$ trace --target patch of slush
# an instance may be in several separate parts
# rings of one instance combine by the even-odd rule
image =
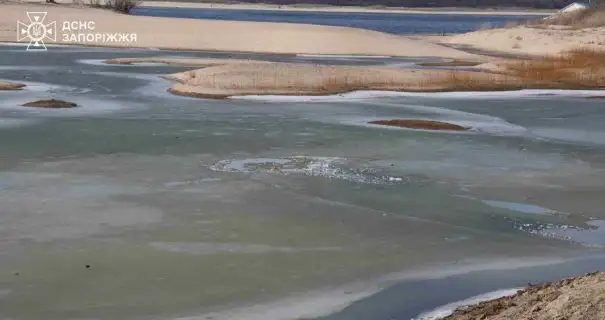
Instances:
[[[316,157],[294,156],[285,158],[256,158],[229,160],[222,160],[211,166],[210,169],[215,171],[230,172],[257,173],[279,174],[286,175],[299,175],[317,177],[322,177],[330,179],[342,180],[359,183],[374,184],[381,184],[396,183],[407,181],[407,178],[384,175],[380,175],[375,169],[363,168],[350,168],[347,159],[331,157]]]
[[[605,247],[605,220],[591,220],[586,223],[587,227],[581,227],[568,225],[546,224],[541,224],[531,225],[525,224],[521,230],[540,235],[545,237],[562,240],[565,240],[577,243],[590,247]]]
[[[513,211],[530,214],[544,215],[545,214],[554,214],[558,213],[557,211],[550,209],[542,207],[536,205],[512,202],[505,201],[489,200],[482,200],[482,202],[490,206],[498,208],[507,209]]]
[[[434,98],[457,99],[481,99],[492,98],[505,99],[509,98],[514,99],[526,97],[558,96],[573,97],[586,97],[601,94],[605,94],[605,90],[571,90],[537,89],[524,89],[526,90],[506,91],[480,92],[408,92],[386,91],[375,91],[371,90],[363,91],[354,91],[341,94],[322,96],[297,96],[263,95],[251,95],[233,96],[229,99],[236,99],[253,100],[269,102],[333,102],[355,100],[372,99],[386,97],[417,97]]]
[[[600,247],[605,246],[605,220],[593,220],[587,222],[588,228],[583,229],[579,228],[568,228],[555,230],[551,230],[547,229],[546,232],[555,232],[560,236],[570,240],[571,241],[578,242],[590,246],[596,246]]]
[[[547,238],[568,241],[580,244],[589,247],[605,247],[605,220],[591,220],[587,222],[585,227],[583,227],[572,225],[549,223],[524,223],[516,221],[512,222],[515,229]]]
[[[307,248],[279,247],[259,244],[237,243],[217,243],[195,242],[186,243],[182,242],[153,242],[148,245],[158,250],[171,252],[186,253],[200,255],[227,254],[254,254],[277,253],[297,253],[311,251],[324,251],[329,252],[340,251],[343,249],[339,247],[317,247]]]
[[[475,296],[462,300],[450,303],[439,307],[431,311],[427,312],[421,314],[416,317],[412,318],[412,320],[437,320],[448,316],[454,313],[456,309],[473,305],[486,301],[492,300],[504,297],[513,295],[523,288],[515,288],[511,289],[507,289],[494,291],[487,293]]]

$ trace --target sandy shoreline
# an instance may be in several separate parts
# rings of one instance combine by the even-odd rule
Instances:
[[[457,15],[483,15],[524,16],[545,16],[553,13],[557,10],[543,9],[531,9],[521,10],[499,9],[478,9],[457,7],[449,8],[416,8],[384,7],[336,6],[293,5],[252,4],[240,3],[204,3],[190,2],[168,1],[144,1],[140,3],[142,7],[157,7],[164,8],[168,7],[179,8],[223,9],[246,10],[298,11],[315,12],[353,12],[386,13],[418,14]]]
[[[593,272],[585,275],[564,279],[556,282],[530,286],[517,292],[513,295],[487,301],[465,308],[458,309],[450,316],[443,318],[443,320],[472,320],[476,319],[497,320],[517,319],[522,320],[544,320],[557,319],[580,320],[596,320],[605,318],[605,278],[605,272]]]

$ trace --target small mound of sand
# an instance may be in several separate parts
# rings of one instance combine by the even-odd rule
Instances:
[[[494,52],[534,56],[553,55],[579,48],[585,48],[593,50],[603,50],[605,47],[605,27],[601,27],[582,29],[576,29],[562,28],[555,26],[518,26],[520,27],[483,30],[449,36],[442,40],[442,43],[446,43],[450,45],[456,45]]]
[[[78,106],[76,103],[68,102],[60,100],[53,99],[50,99],[46,100],[40,100],[26,103],[21,106],[29,107],[44,108],[52,109],[56,109],[73,108]]]
[[[392,120],[379,120],[370,122],[371,124],[375,124],[398,127],[414,129],[435,130],[444,130],[463,131],[468,130],[468,128],[454,124],[444,122],[429,120],[394,119]]]
[[[452,315],[443,318],[449,320],[474,320],[478,319],[491,320],[550,320],[555,319],[578,320],[598,320],[605,319],[605,272],[596,272],[577,277],[565,279],[558,282],[531,286],[526,289],[519,291],[514,295],[480,303],[476,305],[456,310]]]
[[[0,81],[0,90],[7,90],[5,91],[13,90],[20,90],[26,86],[25,84],[16,83],[10,82],[4,82]]]

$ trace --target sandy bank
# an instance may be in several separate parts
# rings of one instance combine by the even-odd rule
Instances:
[[[360,29],[310,25],[228,21],[148,17],[124,15],[105,10],[89,8],[51,5],[13,4],[3,4],[0,19],[0,41],[14,42],[17,34],[17,20],[28,21],[26,12],[44,11],[48,13],[45,21],[57,21],[57,43],[136,47],[248,52],[292,54],[343,54],[401,56],[430,56],[471,59],[477,56],[439,45],[406,37]],[[109,38],[106,43],[101,39],[82,40],[73,38],[76,33],[115,34],[136,34],[136,41],[121,41]],[[65,21],[95,21],[95,31],[78,30],[70,32],[64,32],[61,27]],[[51,44],[56,41],[44,41]],[[66,35],[69,40],[64,42]]]
[[[237,3],[204,3],[169,1],[143,1],[140,6],[155,7],[199,8],[206,9],[225,9],[248,10],[298,11],[323,12],[364,12],[387,13],[426,14],[444,14],[449,15],[453,14],[462,15],[516,15],[520,16],[527,15],[549,15],[555,12],[555,10],[538,9],[516,10],[487,9],[461,8],[413,8],[391,7],[332,6],[319,6],[310,4],[290,5],[257,4]]]
[[[0,91],[9,91],[20,90],[26,86],[25,84],[16,83],[12,82],[0,81]]]
[[[524,55],[538,56],[556,54],[581,47],[594,50],[605,50],[605,27],[577,29],[575,30],[567,28],[555,26],[519,26],[520,27],[484,30],[446,37],[441,39],[441,43],[467,46],[484,50],[501,52]]]
[[[444,319],[451,320],[472,320],[476,319],[495,320],[506,320],[510,319],[527,320],[550,320],[555,319],[578,320],[596,320],[605,319],[605,273],[599,272],[562,280],[558,282],[531,286],[518,292],[514,295],[481,303],[467,308],[460,309]]]
[[[147,63],[161,63],[194,66],[201,66],[199,69],[171,74],[164,77],[176,83],[169,90],[172,94],[203,98],[225,98],[233,96],[254,95],[285,95],[290,96],[313,95],[331,95],[357,91],[441,92],[458,91],[493,91],[531,89],[600,89],[605,87],[604,53],[587,50],[576,50],[556,57],[545,57],[539,60],[509,60],[497,59],[475,66],[473,72],[462,69],[418,69],[402,68],[396,64],[383,66],[350,66],[303,64],[245,60],[211,59],[122,58],[106,61],[106,63],[128,64]],[[470,65],[470,61],[453,61],[434,64],[438,67],[445,66]]]

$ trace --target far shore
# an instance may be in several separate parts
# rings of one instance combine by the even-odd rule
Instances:
[[[56,41],[46,40],[46,44],[74,44],[115,47],[172,49],[287,54],[316,54],[424,57],[439,57],[472,60],[481,59],[480,56],[428,42],[407,37],[368,30],[352,28],[301,24],[191,19],[138,16],[120,14],[107,10],[81,6],[14,3],[2,5],[2,15],[0,15],[0,42],[14,42],[17,34],[17,21],[27,21],[26,12],[46,12],[48,20],[56,21],[57,27]],[[84,41],[75,37],[80,30],[71,33],[62,31],[62,23],[68,21],[95,21],[94,32],[100,34],[136,34],[136,42],[129,38],[125,41],[94,39]]]
[[[553,14],[557,10],[547,9],[535,9],[531,8],[523,9],[489,8],[454,7],[434,8],[417,8],[395,7],[361,6],[336,6],[307,4],[289,5],[284,5],[244,3],[210,3],[206,2],[202,3],[193,1],[160,1],[149,0],[141,2],[140,6],[144,7],[179,8],[222,9],[247,10],[297,11],[318,12],[360,12],[414,14],[477,15],[534,16],[545,16]]]

